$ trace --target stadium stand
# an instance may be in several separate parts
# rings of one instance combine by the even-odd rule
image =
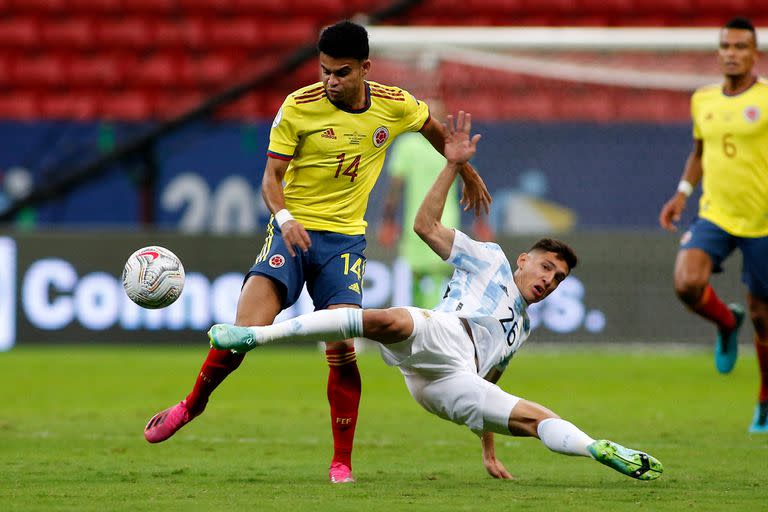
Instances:
[[[0,86],[3,90],[0,117],[26,119],[44,117],[86,119],[104,116],[129,120],[147,118],[165,119],[175,114],[186,101],[161,101],[157,98],[199,98],[233,84],[233,80],[250,77],[300,45],[313,41],[321,25],[388,2],[381,0],[68,0],[0,0]],[[768,26],[768,14],[759,0],[566,0],[428,0],[394,22],[407,25],[675,26],[718,25],[737,11],[752,17],[758,26]],[[555,86],[549,81],[509,73],[479,72],[446,62],[437,73],[442,83],[449,83],[456,89],[443,93],[458,106],[470,101],[479,118],[515,118],[543,120],[565,115],[579,119],[684,120],[687,101],[676,107],[684,93],[653,91],[653,105],[638,91],[629,88],[601,87],[598,102],[594,88]],[[266,118],[273,116],[276,101],[288,91],[317,78],[317,70],[312,65],[261,92],[258,99],[243,100],[241,112],[234,106],[223,110],[221,117]],[[712,65],[700,56],[672,54],[642,65],[691,71]],[[506,101],[502,109],[495,102],[495,94],[516,94],[515,101]],[[389,81],[384,61],[373,79]],[[620,57],[640,63],[649,56],[634,55]],[[483,92],[475,92],[481,79]]]

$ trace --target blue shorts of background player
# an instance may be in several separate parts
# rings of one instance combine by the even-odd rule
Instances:
[[[316,310],[323,309],[335,304],[346,304],[362,306],[362,287],[366,261],[364,255],[366,240],[364,235],[347,235],[323,231],[308,231],[312,244],[306,254],[297,249],[295,257],[291,257],[284,242],[281,231],[275,220],[271,219],[267,227],[267,236],[263,247],[256,261],[246,276],[246,280],[253,274],[263,275],[278,283],[283,292],[282,305],[284,310],[297,302],[305,283]]]
[[[715,224],[702,218],[697,218],[683,236],[681,242],[681,249],[699,249],[707,253],[712,260],[713,272],[722,272],[722,262],[737,248],[741,251],[743,259],[742,272],[742,281],[747,287],[751,294],[762,299],[768,299],[768,237],[747,238],[734,236],[725,231]]]

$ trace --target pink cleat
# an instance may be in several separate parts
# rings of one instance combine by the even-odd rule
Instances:
[[[345,483],[354,483],[355,480],[351,472],[351,468],[344,464],[339,462],[333,462],[330,467],[329,472],[329,476],[330,482],[334,484]]]
[[[185,399],[179,403],[154,415],[149,421],[144,430],[144,436],[147,441],[151,443],[156,443],[164,441],[169,438],[182,427],[194,418],[187,409]]]

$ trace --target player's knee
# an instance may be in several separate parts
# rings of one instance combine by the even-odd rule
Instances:
[[[525,400],[520,400],[520,402],[515,406],[510,415],[509,422],[509,429],[513,436],[521,436],[538,437],[538,426],[541,421],[550,418],[560,418],[557,414],[539,404]]]
[[[750,318],[758,336],[762,338],[768,333],[768,303],[751,297],[748,302]]]
[[[707,281],[705,276],[700,276],[692,274],[685,274],[683,275],[676,275],[674,282],[674,289],[677,296],[685,303],[691,305],[695,305],[699,300],[703,292],[707,285]]]
[[[403,337],[403,333],[407,330],[406,319],[394,309],[383,309],[379,310],[366,310],[364,318],[364,331],[367,337],[380,341],[397,341]]]

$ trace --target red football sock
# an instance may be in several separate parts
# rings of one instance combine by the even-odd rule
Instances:
[[[768,339],[760,339],[756,334],[754,339],[761,380],[759,396],[759,401],[764,402],[768,400]]]
[[[238,368],[244,358],[245,354],[237,354],[233,353],[229,350],[219,350],[211,348],[198,376],[192,391],[186,398],[187,409],[194,415],[199,415],[205,408],[211,394],[218,385],[233,371]]]
[[[334,451],[333,462],[340,462],[351,468],[351,455],[361,393],[361,382],[354,346],[342,349],[332,350],[326,350],[326,357],[330,368],[328,381],[327,392],[331,413],[331,423],[334,442]]]
[[[691,309],[701,316],[717,324],[718,328],[722,331],[728,332],[734,329],[736,325],[736,319],[734,315],[716,294],[712,286],[708,284],[703,293],[698,303]]]

